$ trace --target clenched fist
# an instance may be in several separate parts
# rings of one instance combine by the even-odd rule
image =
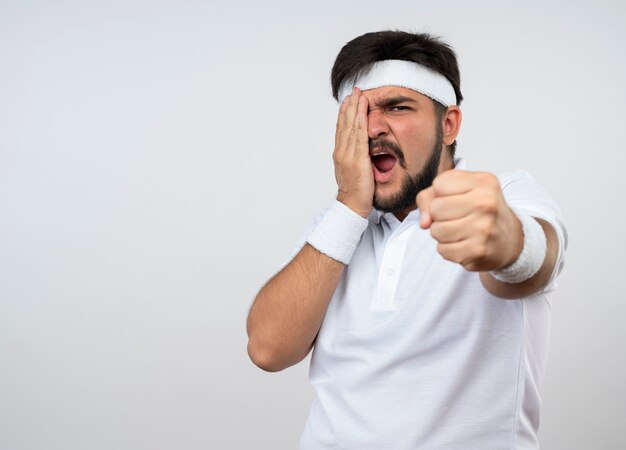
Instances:
[[[430,228],[431,235],[438,243],[438,251],[443,258],[460,264],[470,271],[487,271],[501,269],[513,263],[521,252],[523,245],[523,233],[520,221],[505,202],[497,176],[488,173],[472,172],[453,169],[442,173],[434,181],[431,187],[422,191],[417,195],[416,200],[421,215],[420,224],[423,229]]]
[[[375,186],[369,150],[369,144],[367,130],[368,101],[358,88],[354,88],[351,95],[346,98],[341,105],[338,117],[333,158],[338,189],[337,199],[363,217],[367,217],[371,211]]]

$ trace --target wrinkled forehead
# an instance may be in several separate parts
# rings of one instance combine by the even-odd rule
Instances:
[[[421,103],[430,99],[428,97],[418,92],[411,89],[397,86],[382,86],[380,87],[362,90],[362,94],[366,96],[369,102],[370,106],[387,106],[391,104],[397,104],[407,102]]]

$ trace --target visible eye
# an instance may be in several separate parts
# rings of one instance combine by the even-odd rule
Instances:
[[[386,108],[386,111],[390,112],[394,112],[405,111],[411,109],[407,106],[397,105],[395,106],[391,106]]]

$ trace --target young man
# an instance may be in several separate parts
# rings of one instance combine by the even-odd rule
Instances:
[[[301,440],[300,449],[538,449],[540,392],[546,360],[550,320],[549,293],[561,268],[567,237],[557,205],[525,171],[499,175],[466,171],[463,160],[455,158],[456,137],[462,124],[460,78],[455,54],[450,47],[430,35],[387,31],[362,35],[345,45],[336,59],[332,72],[333,93],[340,103],[333,156],[338,190],[336,201],[318,217],[291,261],[260,290],[248,315],[249,354],[254,363],[268,371],[279,371],[301,361],[314,346],[309,375],[316,396]]]

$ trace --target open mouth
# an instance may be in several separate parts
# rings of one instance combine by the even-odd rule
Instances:
[[[397,160],[393,155],[383,152],[374,154],[370,156],[373,164],[380,173],[385,173],[391,170],[394,166]]]

